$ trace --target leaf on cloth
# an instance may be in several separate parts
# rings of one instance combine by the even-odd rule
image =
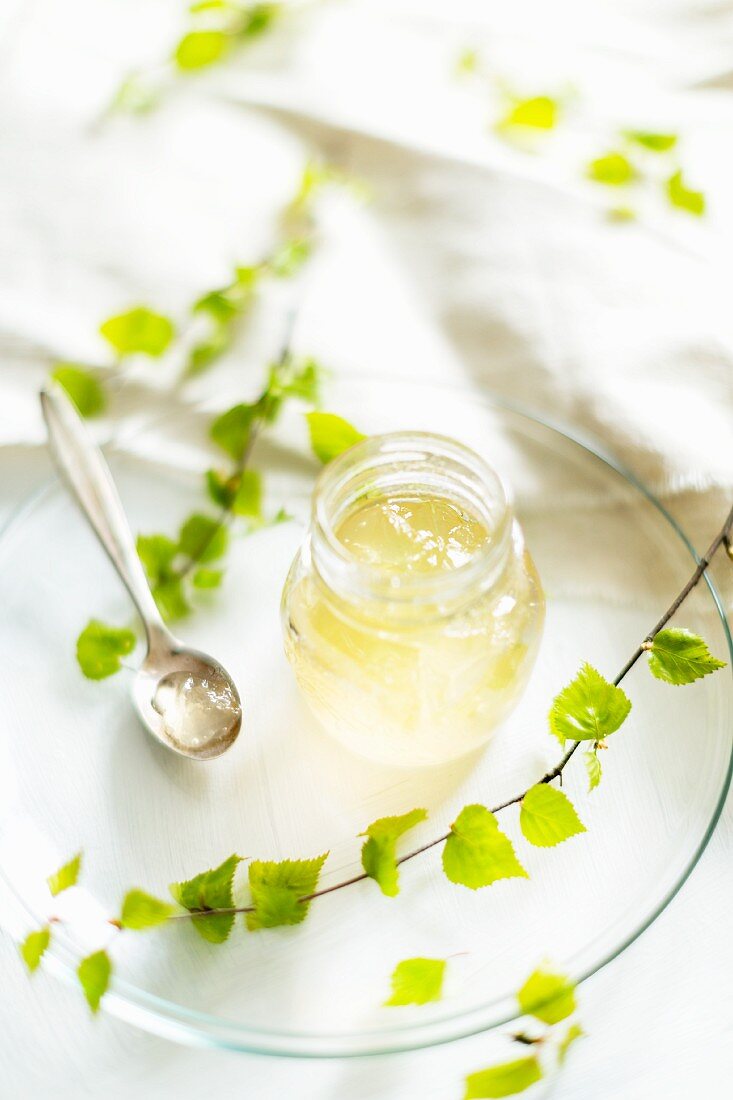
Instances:
[[[161,356],[172,341],[175,331],[173,324],[170,319],[143,306],[139,306],[119,315],[109,318],[100,327],[100,333],[119,355],[144,354],[153,357]]]
[[[102,412],[106,404],[106,396],[99,378],[91,371],[71,363],[59,362],[50,375],[65,391],[75,406],[80,415],[84,417],[92,417]]]
[[[306,414],[310,436],[311,448],[318,459],[325,464],[366,437],[351,424],[343,418],[335,414],[320,412],[311,412]]]
[[[666,188],[668,199],[672,205],[696,216],[704,215],[706,207],[705,193],[688,188],[684,179],[682,171],[678,170],[667,181]]]
[[[636,178],[637,173],[628,157],[619,152],[610,152],[593,160],[587,165],[587,175],[591,180],[605,185],[617,187],[629,184]]]

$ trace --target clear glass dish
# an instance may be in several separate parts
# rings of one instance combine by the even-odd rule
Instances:
[[[445,830],[463,804],[500,802],[536,779],[559,755],[545,722],[549,702],[586,659],[612,678],[685,581],[694,566],[694,550],[651,494],[598,449],[522,410],[503,406],[473,390],[348,376],[330,384],[326,405],[370,433],[412,429],[451,435],[484,455],[508,485],[548,597],[545,634],[527,693],[484,752],[437,769],[389,769],[354,757],[320,732],[299,695],[282,649],[278,603],[288,567],[303,536],[316,464],[309,456],[303,419],[294,408],[257,453],[272,513],[283,504],[297,519],[233,541],[224,587],[180,625],[179,635],[219,657],[236,678],[244,704],[244,730],[231,754],[203,766],[173,756],[147,738],[129,706],[129,672],[97,684],[82,679],[74,659],[74,638],[91,616],[122,625],[133,617],[120,584],[63,489],[54,481],[27,503],[0,538],[0,714],[0,913],[5,928],[18,937],[50,916],[45,876],[80,847],[86,859],[71,926],[56,931],[46,965],[70,981],[100,919],[117,915],[123,893],[134,885],[164,896],[167,884],[217,864],[233,851],[257,858],[306,857],[331,849],[320,885],[327,885],[359,870],[360,832],[377,817],[426,805],[431,817],[411,835],[416,845]],[[116,971],[105,1009],[145,1029],[183,1042],[277,1055],[323,1057],[386,1053],[425,1047],[496,1027],[515,1017],[514,991],[543,957],[582,980],[612,960],[658,916],[692,870],[715,827],[731,778],[733,687],[730,668],[684,689],[656,682],[640,662],[624,683],[634,710],[604,756],[604,782],[590,795],[581,759],[568,769],[565,785],[589,831],[552,850],[530,849],[519,833],[516,806],[501,815],[530,875],[472,893],[445,880],[435,850],[402,867],[400,896],[387,899],[368,881],[316,901],[304,925],[248,934],[239,920],[226,946],[207,945],[185,921],[144,934],[123,934],[112,947]],[[113,469],[135,530],[173,532],[189,511],[203,507],[201,472],[216,461],[206,442],[206,416],[189,414],[144,427],[111,452]],[[395,962],[412,955],[450,957],[444,1000],[431,1006],[383,1008]],[[717,656],[731,661],[731,638],[716,591],[703,581],[675,621],[703,633]]]

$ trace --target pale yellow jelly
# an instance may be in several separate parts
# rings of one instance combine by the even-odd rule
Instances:
[[[308,703],[330,733],[358,753],[393,765],[437,764],[479,748],[518,699],[533,663],[542,625],[544,603],[539,581],[515,523],[509,547],[490,586],[481,585],[480,577],[446,610],[438,600],[407,608],[360,596],[335,594],[312,565],[296,558],[284,595],[286,650]],[[492,535],[483,521],[455,501],[436,495],[404,492],[361,499],[334,526],[334,533],[351,560],[368,566],[372,576],[398,585],[406,579],[456,573],[456,577],[491,545]]]

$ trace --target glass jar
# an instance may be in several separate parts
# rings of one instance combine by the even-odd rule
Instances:
[[[310,530],[288,573],[282,604],[285,649],[303,693],[327,732],[359,754],[392,765],[436,765],[481,747],[518,701],[535,661],[544,619],[544,599],[539,579],[499,477],[477,454],[449,438],[418,432],[369,437],[324,466],[314,489]]]

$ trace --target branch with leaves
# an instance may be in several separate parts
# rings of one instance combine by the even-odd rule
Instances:
[[[572,682],[555,697],[549,715],[549,730],[565,750],[559,762],[532,786],[491,808],[476,804],[464,807],[446,833],[398,857],[396,847],[403,836],[427,818],[427,810],[419,809],[375,821],[365,829],[361,857],[363,872],[319,890],[318,883],[328,852],[309,859],[274,861],[253,860],[248,866],[250,903],[237,906],[234,897],[234,875],[243,858],[234,853],[219,865],[169,887],[176,906],[136,888],[125,894],[120,916],[109,923],[119,930],[145,930],[171,921],[188,920],[206,941],[219,944],[229,939],[237,914],[244,914],[248,931],[302,923],[314,899],[372,878],[386,896],[395,897],[399,893],[398,866],[441,844],[442,866],[448,881],[472,890],[484,888],[501,879],[529,877],[508,836],[500,829],[497,813],[518,804],[520,829],[527,843],[542,848],[557,845],[586,830],[566,793],[551,784],[561,776],[579,747],[587,744],[586,763],[591,791],[602,779],[597,753],[622,726],[631,710],[631,702],[619,685],[640,659],[646,655],[650,672],[660,681],[674,685],[688,685],[724,667],[724,662],[713,656],[702,638],[686,630],[666,626],[699,582],[721,545],[731,554],[733,510],[682,589],[612,682],[586,663]],[[423,996],[424,1002],[440,995],[442,972],[411,960],[411,966],[395,972],[391,1004],[406,1003],[405,997]],[[82,960],[78,977],[94,1010],[111,976],[111,962],[105,950]],[[52,938],[50,922],[28,936],[20,950],[30,970],[37,967]],[[81,861],[80,854],[48,879],[53,895],[75,884]],[[231,450],[241,460],[249,444],[247,415],[238,414],[229,421],[240,425]],[[487,1087],[487,1070],[469,1078],[468,1096],[510,1095],[474,1090]],[[318,437],[322,445],[328,417],[335,430],[331,450],[347,422],[323,413]],[[523,1081],[537,1068],[525,1058],[520,1069],[510,1071]],[[409,992],[416,982],[422,993]]]

